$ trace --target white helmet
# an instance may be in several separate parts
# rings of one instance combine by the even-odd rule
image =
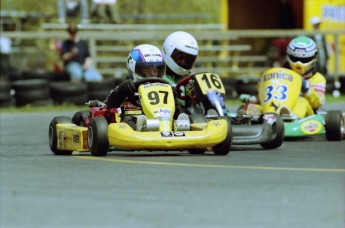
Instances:
[[[129,73],[129,78],[133,80],[134,82],[150,76],[157,77],[162,77],[165,73],[166,66],[164,58],[162,53],[159,48],[153,45],[147,44],[143,44],[138,46],[137,46],[131,50],[128,57],[127,66]]]
[[[167,65],[172,71],[178,75],[184,76],[189,74],[196,60],[198,53],[198,44],[195,38],[190,34],[186,32],[181,31],[177,31],[170,34],[165,40],[162,49]]]

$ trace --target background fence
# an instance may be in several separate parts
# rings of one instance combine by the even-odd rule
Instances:
[[[312,31],[298,30],[252,30],[222,31],[222,25],[218,24],[195,25],[191,24],[181,25],[166,24],[162,25],[149,25],[86,25],[81,27],[80,37],[89,41],[90,49],[93,60],[96,66],[102,73],[106,77],[122,77],[126,72],[126,60],[129,52],[134,46],[144,43],[149,43],[161,47],[164,40],[171,32],[178,30],[188,31],[195,36],[199,43],[200,49],[200,53],[197,59],[194,71],[211,71],[225,77],[234,76],[257,76],[264,70],[270,67],[278,57],[279,53],[272,53],[271,49],[273,40],[283,38],[288,39],[300,35],[305,35],[310,36],[316,33]],[[59,61],[59,56],[55,49],[55,43],[67,38],[67,34],[61,25],[48,27],[44,25],[41,31],[2,32],[1,36],[10,38],[19,42],[17,46],[13,48],[13,62],[17,63],[19,69],[22,70],[47,70],[52,69],[52,62]],[[339,36],[344,33],[341,31],[329,31],[321,33],[334,36],[333,71],[327,76],[337,78],[345,73],[340,71],[340,64]],[[24,62],[20,67],[18,63]],[[29,61],[30,63],[24,64]]]
[[[133,24],[114,25],[110,24],[88,24],[80,27],[80,38],[88,40],[93,61],[95,65],[105,77],[105,81],[100,83],[74,84],[67,82],[56,82],[65,78],[59,78],[62,74],[54,74],[62,64],[57,50],[62,41],[67,38],[66,25],[60,24],[42,24],[40,31],[2,31],[1,36],[15,41],[10,56],[10,63],[17,73],[13,74],[10,79],[13,83],[1,83],[0,100],[1,106],[7,106],[15,103],[19,106],[30,104],[68,103],[81,104],[90,99],[96,99],[103,100],[111,89],[127,75],[126,63],[129,51],[135,46],[144,43],[148,43],[161,47],[165,38],[173,31],[182,30],[190,32],[199,42],[199,55],[192,73],[208,71],[219,74],[223,79],[229,99],[235,97],[239,94],[244,93],[255,94],[258,77],[263,71],[282,62],[287,43],[294,37],[300,35],[312,36],[316,32],[301,30],[248,30],[226,31],[222,24],[147,24],[143,25]],[[334,51],[332,55],[332,71],[326,78],[328,83],[326,89],[328,93],[337,88],[338,78],[344,79],[345,72],[341,72],[340,64],[341,54],[339,47],[340,43],[339,37],[343,35],[343,31],[329,31],[321,33],[333,36],[333,42]],[[11,89],[14,89],[15,95],[11,94]],[[275,45],[280,42],[280,48]],[[344,85],[339,91],[344,91]],[[279,50],[282,46],[284,50]]]

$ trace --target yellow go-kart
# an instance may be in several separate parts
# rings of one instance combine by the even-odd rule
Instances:
[[[175,110],[175,102],[172,88],[170,84],[163,79],[159,78],[146,78],[135,83],[140,98],[136,105],[142,107],[142,113],[135,116],[137,118],[135,131],[128,123],[122,121],[125,116],[121,109],[111,108],[100,105],[95,105],[98,107],[91,107],[89,111],[85,111],[76,113],[72,120],[70,117],[55,117],[51,122],[49,128],[49,144],[52,151],[55,155],[71,155],[73,151],[85,152],[90,151],[93,156],[105,156],[109,151],[124,150],[156,150],[163,151],[186,150],[193,154],[199,154],[212,149],[215,155],[227,155],[231,149],[232,143],[232,128],[231,124],[227,119],[219,118],[207,121],[196,121],[185,114],[181,114],[175,121],[173,117]]]
[[[302,84],[302,77],[297,73],[289,69],[276,67],[278,68],[272,68],[266,71],[261,75],[258,88],[259,105],[248,102],[243,106],[246,111],[250,110],[254,106],[259,107],[261,113],[275,113],[280,114],[284,123],[284,138],[291,138],[306,137],[316,135],[321,135],[325,134],[328,140],[342,140],[344,137],[344,118],[342,112],[338,110],[330,110],[328,111],[320,109],[314,111],[305,98],[300,97],[300,93]],[[255,120],[258,116],[254,115],[253,119]],[[300,116],[297,115],[297,110]]]

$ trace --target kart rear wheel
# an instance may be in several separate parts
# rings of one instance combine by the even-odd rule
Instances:
[[[344,119],[342,113],[339,111],[328,111],[326,116],[325,123],[326,136],[327,140],[334,141],[339,141],[343,139],[344,135]]]
[[[272,125],[272,140],[269,142],[260,144],[263,148],[268,149],[274,149],[279,147],[283,144],[284,138],[284,123],[280,115],[279,115],[275,113],[267,113],[265,114],[264,114],[259,117],[259,121],[260,123]],[[273,115],[275,118],[275,122],[273,123],[269,122],[273,119],[268,116]]]
[[[88,144],[90,151],[93,156],[106,156],[109,148],[108,133],[108,124],[107,120],[103,117],[96,117],[92,119],[88,128]]]
[[[51,149],[52,152],[56,155],[71,155],[73,151],[67,150],[59,150],[57,147],[57,133],[56,124],[67,123],[72,123],[72,121],[70,117],[60,116],[59,117],[55,117],[50,123],[49,128],[49,145]]]
[[[74,114],[72,118],[72,122],[78,126],[85,126],[84,121],[85,118],[89,117],[90,113],[90,111],[89,110],[85,110],[83,111],[79,111]]]
[[[227,155],[230,151],[232,144],[233,137],[232,132],[232,127],[231,122],[229,118],[224,116],[225,117],[219,117],[219,119],[225,119],[227,122],[228,127],[227,130],[227,135],[225,139],[220,143],[212,148],[213,151],[215,155]]]

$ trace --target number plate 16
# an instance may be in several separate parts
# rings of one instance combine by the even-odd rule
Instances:
[[[195,77],[196,80],[199,85],[201,90],[203,94],[205,94],[209,91],[211,91],[218,90],[220,93],[225,94],[225,89],[223,84],[219,75],[211,73],[202,73],[200,74],[196,74]]]

